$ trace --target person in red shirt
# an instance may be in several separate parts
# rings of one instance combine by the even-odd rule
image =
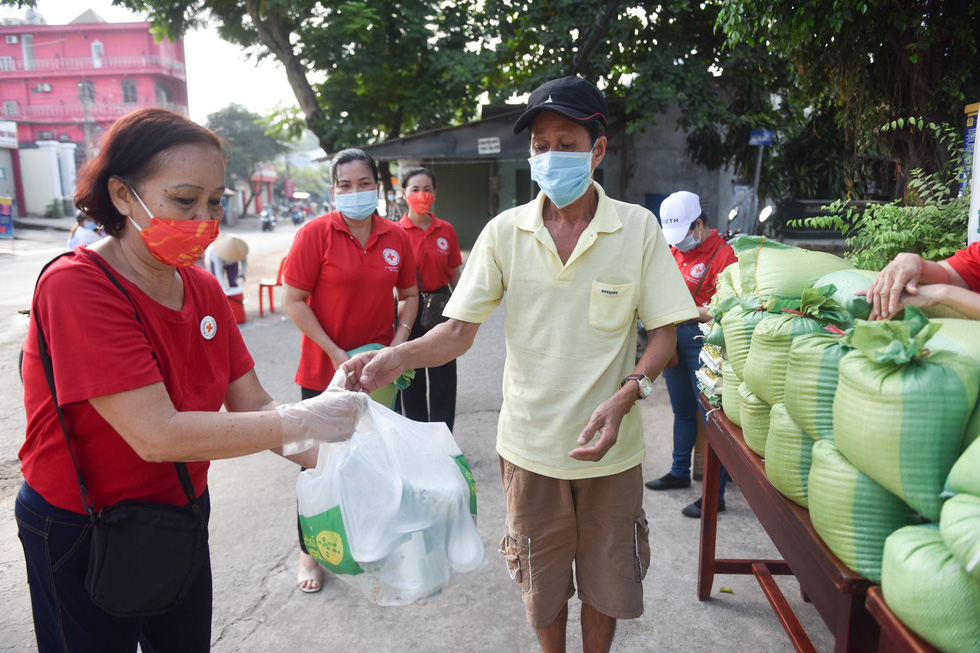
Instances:
[[[941,304],[954,309],[973,319],[980,319],[980,243],[976,242],[941,262],[925,261],[919,254],[901,253],[881,271],[867,292],[867,297],[872,306],[870,320],[889,320],[907,305],[912,305],[922,308]]]
[[[225,164],[221,143],[215,135],[178,114],[156,108],[134,111],[116,121],[104,136],[97,155],[79,170],[75,205],[106,228],[107,237],[89,246],[81,246],[51,262],[38,278],[23,355],[24,402],[27,419],[26,439],[19,453],[24,480],[14,507],[25,555],[38,650],[42,653],[132,651],[141,643],[144,651],[207,651],[210,644],[212,579],[209,563],[201,566],[184,601],[162,613],[146,617],[114,617],[96,603],[85,586],[94,525],[101,510],[129,499],[190,506],[173,462],[186,462],[196,504],[206,523],[210,508],[207,484],[209,460],[245,455],[310,438],[321,441],[349,438],[362,400],[356,395],[332,392],[304,403],[279,406],[261,386],[227,300],[215,277],[193,264],[217,234],[225,185]],[[50,389],[41,351],[48,351],[55,392]],[[315,463],[316,448],[293,458],[294,462]],[[65,420],[63,432],[54,396]]]
[[[414,168],[403,174],[401,183],[408,210],[399,222],[410,238],[418,270],[421,291],[449,296],[460,276],[462,260],[456,232],[450,223],[435,216],[430,210],[436,196],[436,181],[433,173],[425,168]],[[445,422],[451,431],[454,425],[457,381],[456,362],[452,360],[444,365],[416,371],[416,376],[411,385],[400,393],[404,414],[414,420],[424,422]],[[421,325],[421,309],[411,330],[410,339],[415,339],[430,331]]]
[[[408,236],[403,229],[377,214],[379,175],[375,161],[360,149],[346,149],[337,154],[331,162],[332,189],[337,210],[312,220],[298,231],[288,252],[283,273],[283,309],[302,333],[300,359],[295,379],[303,399],[319,395],[329,384],[337,368],[349,358],[348,352],[367,344],[394,346],[407,340],[416,316],[418,305],[414,255]],[[300,530],[301,555],[297,576],[299,586],[305,592],[320,591],[322,574],[320,567],[308,553]]]
[[[672,468],[666,475],[645,484],[650,490],[664,490],[690,487],[692,454],[698,431],[698,411],[704,417],[704,410],[697,399],[699,391],[695,374],[701,365],[699,358],[703,336],[698,325],[710,319],[706,307],[714,294],[717,275],[727,266],[737,261],[734,251],[718,234],[717,230],[709,229],[697,195],[686,191],[680,191],[670,195],[661,203],[660,216],[664,235],[699,310],[699,318],[676,325],[676,353],[678,365],[665,369],[663,373],[674,415]],[[683,515],[699,518],[701,511],[701,498],[682,510]],[[724,493],[727,477],[723,470],[720,488],[718,511],[725,510]]]

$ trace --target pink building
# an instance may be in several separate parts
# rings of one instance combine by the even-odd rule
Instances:
[[[18,25],[0,25],[0,120],[17,122],[19,142],[23,146],[43,140],[78,144],[77,159],[82,160],[87,149],[96,144],[99,133],[124,114],[141,107],[159,106],[187,115],[187,95],[183,41],[155,41],[148,22],[108,23],[90,9],[67,25],[22,24]]]

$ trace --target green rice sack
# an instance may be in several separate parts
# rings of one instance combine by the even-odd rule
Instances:
[[[977,653],[980,640],[980,585],[962,567],[949,550],[935,524],[906,527],[895,532],[888,538],[884,549],[882,579],[882,592],[887,605],[902,622],[934,646],[946,653]]]
[[[817,287],[827,285],[835,285],[836,291],[831,297],[843,306],[846,311],[856,319],[866,319],[870,316],[871,306],[864,295],[854,295],[857,290],[867,290],[879,273],[871,271],[854,269],[834,271],[822,277],[813,285]]]
[[[800,428],[812,438],[833,440],[833,404],[838,382],[838,369],[840,361],[850,350],[842,334],[824,332],[801,336],[793,341],[789,351],[784,389],[784,401],[787,413]]]
[[[769,423],[770,405],[764,402],[753,394],[744,381],[738,386],[739,404],[740,408],[739,413],[744,440],[751,450],[760,456],[765,456],[765,446],[769,430]]]
[[[812,460],[808,482],[808,505],[813,526],[827,545],[847,567],[874,582],[880,582],[882,554],[886,538],[897,529],[919,521],[913,510],[901,500],[861,472],[843,456],[830,440],[818,440],[812,446]]]
[[[750,348],[753,332],[757,324],[764,319],[772,318],[774,315],[763,310],[762,303],[749,297],[742,303],[725,313],[721,321],[724,337],[726,356],[727,360],[731,363],[736,374],[741,378]]]
[[[724,334],[720,321],[714,320],[709,324],[711,324],[709,332],[704,337],[704,343],[713,345],[721,350],[724,356],[728,357],[725,351],[725,345]]]
[[[843,454],[862,471],[898,496],[932,522],[939,519],[944,483],[961,450],[965,426],[975,406],[980,385],[980,367],[971,359],[941,349],[924,355],[924,345],[940,326],[929,323],[915,307],[907,307],[905,321],[859,322],[848,339],[855,349],[840,360],[838,385],[833,408],[835,442]]]
[[[951,470],[946,484],[950,494],[955,493],[968,493],[974,496],[980,496],[980,439],[975,439],[966,449],[955,462]]]
[[[800,296],[804,290],[811,287],[823,276],[834,271],[854,268],[849,262],[832,254],[793,247],[762,237],[749,236],[737,239],[732,246],[739,260],[742,295],[754,295],[763,300],[774,294],[788,296]]]
[[[955,495],[943,504],[939,525],[940,531],[944,541],[957,560],[976,582],[980,582],[980,497],[964,493]]]
[[[925,348],[931,350],[942,349],[970,357],[980,365],[980,321],[969,319],[937,318],[929,321],[942,325],[940,329],[927,343]],[[980,434],[980,400],[974,410],[967,424],[964,435],[963,448],[969,446]]]
[[[814,441],[797,426],[786,412],[784,404],[778,403],[772,406],[770,413],[770,427],[765,446],[765,469],[770,482],[782,494],[802,507],[807,508],[808,477],[811,465],[811,454]]]
[[[806,289],[799,300],[784,299],[772,296],[766,304],[766,310],[774,313],[774,318],[759,321],[752,335],[750,348],[742,373],[742,378],[759,398],[771,405],[782,402],[790,345],[795,338],[822,331],[827,321],[839,325],[850,321],[850,317],[839,304],[829,298],[835,291],[834,286]]]
[[[730,362],[726,360],[722,366],[723,388],[728,389],[722,393],[722,408],[728,418],[736,425],[741,426],[739,395],[738,388],[742,382],[740,378],[735,374]]]

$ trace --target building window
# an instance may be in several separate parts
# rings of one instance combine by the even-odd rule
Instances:
[[[18,115],[18,101],[4,101],[3,106],[3,114],[6,116],[14,116]]]
[[[37,140],[52,140],[54,136],[54,133],[50,131],[40,131],[37,135]]]
[[[103,44],[98,41],[93,41],[91,45],[91,50],[93,65],[94,68],[101,68],[102,62],[102,58],[104,55],[104,51]]]
[[[95,98],[94,83],[90,81],[82,81],[78,83],[79,97],[81,103],[94,102]]]
[[[156,85],[156,98],[157,106],[161,107],[168,108],[171,102],[170,92],[166,85],[158,82]]]
[[[0,56],[0,71],[12,71],[14,68],[13,61],[12,57],[8,56]]]
[[[24,34],[21,38],[23,58],[24,60],[24,70],[34,70],[34,50],[33,35],[29,34]]]
[[[123,103],[134,104],[138,102],[137,84],[135,80],[123,80],[121,83]]]

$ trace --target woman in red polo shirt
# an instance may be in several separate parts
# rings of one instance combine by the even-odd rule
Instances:
[[[425,168],[414,168],[402,175],[402,191],[409,209],[399,222],[410,238],[418,270],[421,291],[449,295],[460,277],[462,261],[455,230],[450,223],[435,216],[431,211],[436,191],[436,183],[433,173]],[[454,425],[457,381],[455,359],[444,365],[417,371],[412,384],[401,392],[401,400],[405,415],[414,420],[424,422],[445,422],[451,431]],[[429,331],[421,325],[421,309],[411,330],[410,339],[416,339]]]
[[[15,504],[18,534],[24,548],[38,651],[89,653],[144,650],[206,652],[211,642],[212,582],[209,560],[190,576],[186,598],[150,616],[131,616],[132,611],[155,612],[153,585],[134,580],[131,590],[145,593],[146,602],[126,594],[118,602],[133,601],[130,609],[104,608],[103,595],[95,599],[85,586],[95,521],[104,508],[129,500],[193,506],[206,523],[210,511],[207,460],[250,454],[307,438],[322,440],[349,438],[357,415],[358,396],[329,393],[303,403],[280,407],[262,387],[227,300],[215,277],[193,264],[218,233],[225,182],[225,165],[221,142],[214,134],[178,114],[150,107],[123,116],[103,135],[98,153],[79,170],[75,205],[103,226],[108,236],[89,246],[81,245],[48,264],[37,282],[23,357],[24,402],[27,420],[26,439],[19,453],[24,479]],[[175,572],[152,559],[135,561],[138,569],[165,579]],[[109,549],[105,560],[130,560],[129,554]],[[293,460],[315,465],[315,450],[311,450]],[[335,419],[322,419],[323,407],[334,411]],[[191,481],[183,491],[180,474]],[[51,372],[55,393],[50,389],[47,370]]]
[[[337,210],[312,220],[298,231],[288,253],[283,273],[283,309],[302,333],[300,359],[295,379],[304,398],[317,396],[327,387],[337,368],[350,357],[347,352],[367,344],[394,346],[407,340],[417,313],[418,299],[413,251],[406,231],[377,214],[379,175],[375,161],[360,149],[346,149],[337,154],[331,162],[332,189]],[[320,591],[322,574],[319,565],[308,553],[300,530],[301,555],[297,577],[300,588],[305,592]]]
[[[706,307],[714,294],[717,275],[737,259],[732,248],[713,229],[709,229],[697,195],[686,191],[672,193],[662,202],[660,213],[663,232],[700,313],[698,319],[676,325],[676,352],[680,364],[663,372],[674,415],[673,438],[673,460],[671,470],[664,476],[646,483],[646,487],[653,490],[665,490],[689,487],[691,480],[691,461],[698,430],[698,412],[705,413],[697,399],[699,391],[695,374],[701,365],[699,357],[702,346],[702,334],[697,324],[710,320]],[[701,498],[681,510],[685,516],[699,518],[701,513]],[[727,477],[723,469],[720,487],[718,511],[725,510],[724,493]]]

